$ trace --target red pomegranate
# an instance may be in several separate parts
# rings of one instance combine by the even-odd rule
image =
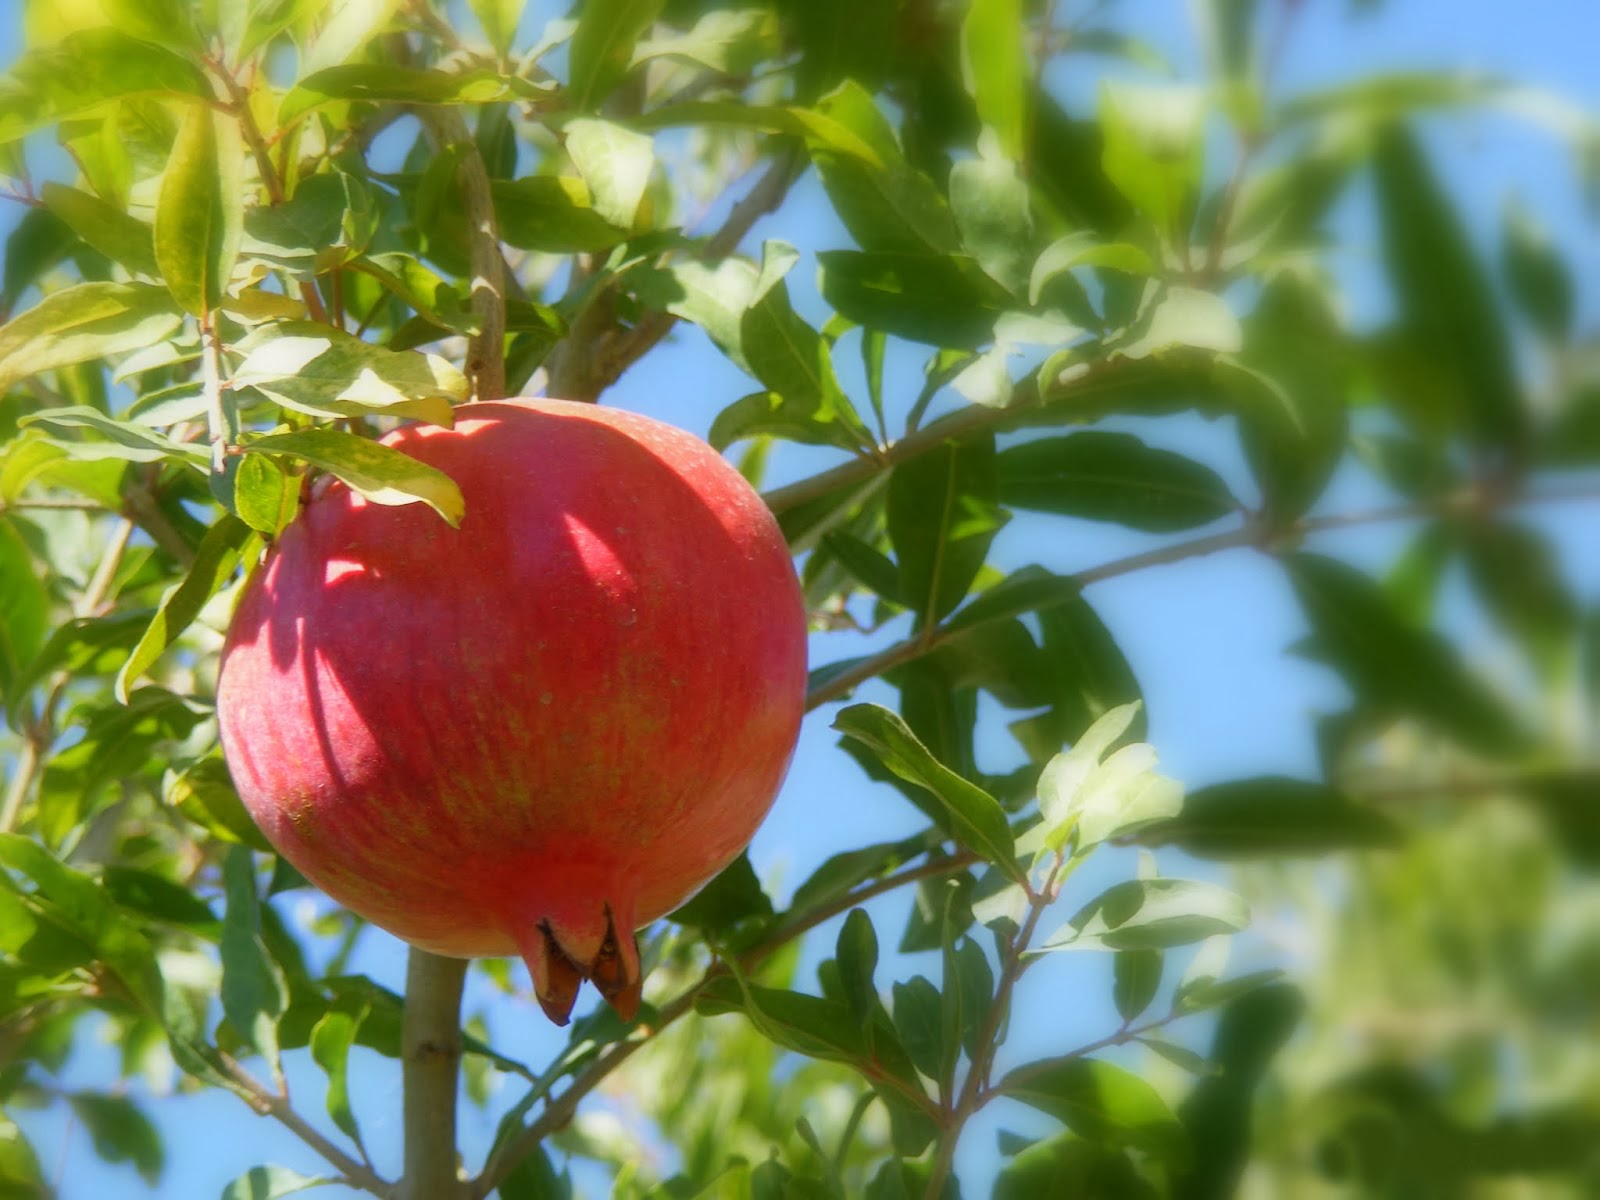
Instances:
[[[452,957],[522,955],[545,1013],[564,1024],[585,978],[628,1020],[640,999],[640,968],[633,930],[681,904],[745,847],[772,803],[797,740],[805,683],[805,626],[800,593],[785,541],[758,495],[706,444],[681,430],[637,414],[558,400],[513,400],[463,406],[454,429],[409,427],[383,441],[449,474],[463,490],[467,514],[455,530],[423,506],[383,507],[334,482],[312,499],[274,546],[242,595],[223,654],[217,697],[223,747],[240,795],[269,840],[307,877],[348,908],[418,947]]]

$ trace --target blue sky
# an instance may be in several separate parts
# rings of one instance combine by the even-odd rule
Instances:
[[[1340,705],[1341,687],[1323,670],[1284,653],[1305,630],[1276,566],[1250,551],[1235,551],[1098,584],[1088,596],[1121,642],[1143,685],[1163,769],[1190,786],[1263,773],[1314,774],[1311,716]],[[1306,0],[1304,18],[1285,56],[1279,82],[1286,91],[1330,83],[1372,71],[1440,67],[1493,71],[1548,89],[1593,111],[1600,110],[1600,77],[1593,65],[1600,10],[1588,0],[1461,0],[1452,4],[1391,0],[1376,15],[1349,21],[1344,2]],[[161,1099],[150,1108],[168,1138],[169,1162],[161,1187],[146,1191],[130,1169],[100,1165],[82,1132],[54,1113],[29,1116],[24,1123],[68,1200],[94,1196],[206,1197],[253,1164],[272,1162],[316,1175],[320,1163],[297,1140],[226,1095],[202,1094]],[[1565,149],[1539,127],[1497,115],[1429,125],[1430,142],[1482,247],[1490,247],[1506,195],[1519,192],[1552,231],[1578,275],[1584,328],[1596,326],[1600,237],[1583,215]],[[781,898],[831,851],[910,832],[921,820],[894,792],[871,786],[834,746],[831,706],[809,717],[790,778],[750,853]],[[718,409],[749,390],[749,381],[695,330],[683,328],[608,394],[605,402],[650,413],[703,433]],[[1020,994],[1008,1057],[1073,1046],[1110,1028],[1107,963],[1083,956],[1057,956],[1030,974]],[[1007,570],[1034,561],[1063,572],[1087,567],[1157,544],[1158,540],[1091,523],[1019,516],[996,542],[994,560]],[[392,1064],[358,1049],[352,1097],[381,1172],[398,1171],[399,1075]],[[469,988],[467,1011],[487,1008],[497,1045],[523,1061],[547,1061],[565,1041],[528,1002],[508,1001],[479,980]],[[1340,269],[1361,320],[1378,310],[1378,251],[1365,191],[1358,186],[1340,209]],[[1213,465],[1248,499],[1253,489],[1227,426],[1195,420],[1127,423],[1126,427]],[[750,244],[775,236],[810,251],[850,244],[808,175],[783,210],[759,224]],[[1184,0],[1127,0],[1120,20],[1184,66],[1197,63],[1196,42]],[[1591,604],[1600,596],[1600,558],[1591,507],[1537,515],[1562,548],[1572,579]],[[1404,526],[1321,537],[1315,546],[1375,568],[1402,545]],[[405,947],[376,930],[364,940],[355,966],[398,991],[403,986]],[[72,1087],[105,1084],[115,1073],[115,1048],[98,1043],[88,1021],[67,1080]],[[461,1143],[469,1165],[481,1161],[500,1111],[519,1094],[509,1083],[487,1115],[464,1106]],[[970,1127],[958,1161],[979,1181],[992,1166],[997,1115],[987,1113]],[[892,356],[888,392],[902,413],[920,375],[922,350],[902,347]],[[296,1052],[289,1075],[302,1112],[323,1126],[321,1076]],[[1345,471],[1322,506],[1329,513],[1367,506],[1378,496],[1357,471]],[[818,323],[827,315],[811,281],[815,262],[807,257],[789,277],[797,308]],[[774,484],[832,462],[829,452],[795,448],[775,457]],[[876,642],[843,633],[813,640],[815,662],[862,653]],[[1016,760],[1000,722],[989,711],[981,749],[992,767]],[[896,940],[910,897],[891,897],[872,908],[884,943]],[[0,15],[0,59],[16,53],[19,4]],[[834,928],[819,933],[808,964],[830,952]],[[893,702],[887,687],[869,684],[856,698]],[[1167,872],[1210,871],[1169,858]],[[536,23],[557,5],[530,0]],[[1068,97],[1094,85],[1085,77],[1068,82]],[[1080,899],[1093,893],[1096,879],[1075,882]],[[1126,857],[1096,871],[1130,871]],[[1039,1129],[1007,1111],[1005,1124]],[[1455,604],[1453,620],[1471,621],[1466,606]],[[14,211],[0,211],[0,230],[15,222]],[[908,970],[936,971],[930,962],[912,961]]]

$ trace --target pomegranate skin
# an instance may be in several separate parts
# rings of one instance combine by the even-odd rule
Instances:
[[[467,502],[458,530],[421,505],[382,506],[331,480],[287,527],[243,592],[224,648],[217,693],[221,740],[238,793],[268,839],[301,872],[341,904],[415,946],[454,957],[523,955],[546,1013],[564,1023],[583,978],[630,1018],[640,991],[633,930],[680,905],[747,845],[775,797],[797,740],[805,693],[805,614],[789,552],[769,511],[744,479],[699,438],[648,417],[587,404],[528,399],[464,405],[453,428],[405,427],[383,441],[451,475]]]

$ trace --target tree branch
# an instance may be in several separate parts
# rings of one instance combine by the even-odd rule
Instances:
[[[1064,859],[1058,852],[1043,886],[1036,891],[1028,883],[1029,909],[1021,927],[1007,943],[993,997],[959,1095],[948,1111],[944,1126],[940,1132],[939,1145],[923,1200],[937,1200],[942,1195],[961,1133],[966,1123],[986,1102],[992,1064],[1008,1014],[1013,990],[1028,966],[1024,956],[1044,913],[1054,903],[1057,882],[1063,871]]]
[[[456,1109],[459,1062],[463,1051],[459,1012],[468,960],[437,956],[414,947],[409,951],[402,1033],[404,1175],[398,1191],[399,1200],[446,1200],[466,1194],[457,1172]]]
[[[658,344],[679,321],[670,313],[652,312],[629,330],[613,327],[586,345],[581,339],[564,352],[560,359],[573,365],[560,372],[560,381],[552,373],[552,389],[571,399],[593,400],[619,379],[624,372]],[[777,209],[805,168],[805,159],[797,149],[782,152],[746,195],[735,204],[721,227],[707,240],[698,257],[711,263],[733,253],[759,218]]]
[[[227,109],[238,121],[242,136],[256,163],[259,175],[273,206],[283,204],[287,197],[281,179],[250,106],[248,95],[225,65],[218,60],[211,64],[214,73],[221,81],[228,95]],[[298,290],[309,314],[317,322],[328,323],[328,313],[313,283],[301,282]]]
[[[460,114],[452,109],[417,106],[415,112],[441,150],[458,149],[460,156],[456,171],[463,190],[469,227],[468,251],[471,280],[471,305],[480,327],[469,341],[466,369],[476,401],[501,399],[505,391],[506,286],[504,264],[491,183],[482,155]]]
[[[325,1136],[296,1112],[285,1097],[274,1092],[254,1077],[229,1055],[218,1050],[216,1060],[251,1108],[259,1114],[271,1117],[293,1133],[343,1175],[342,1182],[381,1197],[389,1197],[393,1185],[381,1177],[368,1165],[351,1156]]]
[[[1600,487],[1576,488],[1521,495],[1471,490],[1430,501],[1404,503],[1351,513],[1306,518],[1279,530],[1268,529],[1252,518],[1237,528],[1127,556],[1064,578],[1080,588],[1152,567],[1171,564],[1234,548],[1252,546],[1272,551],[1276,543],[1291,543],[1315,533],[1392,521],[1469,514],[1496,507],[1600,499]],[[842,697],[867,680],[932,652],[973,627],[939,626],[892,645],[831,676],[807,692],[807,711]],[[1011,610],[997,610],[990,619],[999,620],[1020,616],[1038,606],[1019,606]]]

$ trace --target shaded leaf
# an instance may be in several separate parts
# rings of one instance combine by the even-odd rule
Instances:
[[[1205,525],[1239,509],[1225,482],[1210,469],[1181,455],[1147,446],[1131,434],[1089,431],[1066,436],[1026,442],[1000,452],[996,462],[1000,501],[1009,505],[1089,519],[1109,520],[1149,532],[1166,532]]]
[[[394,449],[354,435],[330,429],[313,429],[290,433],[269,435],[253,439],[246,448],[251,452],[281,454],[300,459],[332,475],[372,502],[389,505],[402,505],[420,501],[429,505],[453,527],[458,524],[466,508],[458,486],[444,473]]]
[[[917,614],[919,628],[928,628],[959,605],[981,570],[994,537],[1010,516],[996,505],[995,453],[991,434],[959,441],[947,441],[894,467],[887,492],[887,528],[899,562],[901,599]]]
[[[582,112],[595,109],[626,75],[632,63],[636,43],[654,22],[663,5],[663,0],[587,0],[578,15],[578,23],[569,47],[567,101],[573,111]]]
[[[1226,858],[1318,854],[1390,843],[1398,836],[1398,829],[1384,813],[1356,802],[1327,784],[1274,775],[1209,786],[1188,794],[1178,815],[1142,832],[1139,841],[1154,845],[1174,844],[1201,858]]]
[[[265,1057],[276,1074],[278,1067],[277,1023],[286,1008],[288,996],[283,977],[262,943],[253,858],[247,846],[233,846],[224,858],[223,875],[227,901],[220,944],[222,969],[221,1004],[228,1021],[246,1044]]]
[[[114,688],[118,700],[127,704],[129,687],[141,677],[189,626],[207,602],[232,576],[251,537],[251,528],[235,517],[224,514],[203,538],[185,578],[164,597],[153,618],[116,677]]]
[[[1175,1116],[1151,1086],[1129,1072],[1103,1060],[1069,1057],[1043,1060],[1013,1070],[1004,1077],[996,1090],[1055,1117],[1075,1132],[1090,1141],[1128,1146],[1146,1151],[1177,1167],[1190,1158],[1188,1139]]]

